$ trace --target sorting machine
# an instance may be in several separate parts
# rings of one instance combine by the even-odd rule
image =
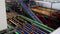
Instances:
[[[8,13],[7,16],[11,16],[11,17],[7,18],[7,21],[9,26],[14,27],[16,29],[16,31],[18,31],[18,34],[22,33],[22,34],[29,34],[30,33],[30,34],[37,34],[38,33],[38,34],[49,34],[49,33],[54,31],[54,29],[58,28],[60,25],[59,23],[60,22],[59,20],[60,20],[59,18],[60,18],[59,16],[59,12],[58,12],[59,10],[55,10],[55,9],[49,9],[50,8],[40,7],[38,6],[38,7],[37,6],[31,5],[35,7],[31,7],[29,3],[32,1],[29,2],[28,0],[27,3],[25,3],[26,1],[23,1],[23,0],[17,0],[16,2],[13,2],[11,3],[11,2],[6,2],[6,6],[8,7],[6,9],[7,9],[6,11],[7,11],[7,13]],[[14,14],[14,13],[16,13]],[[8,14],[10,14],[8,15]],[[58,14],[57,14],[58,13]],[[54,24],[54,25],[53,24]]]

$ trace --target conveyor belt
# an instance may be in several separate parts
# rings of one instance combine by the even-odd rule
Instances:
[[[18,23],[14,23],[12,22],[15,22],[10,20],[11,23],[15,24],[16,25],[18,30],[20,30],[25,31],[29,33],[26,29],[23,29],[21,25]]]
[[[39,30],[35,29],[34,27],[31,26],[31,27],[29,27],[30,25],[28,27],[28,29],[32,29],[32,30],[34,29],[37,30],[38,32],[41,32]],[[25,25],[24,27],[26,27],[27,28],[26,26],[27,24],[26,25],[24,24]],[[20,21],[20,18],[19,18],[19,21]],[[33,27],[31,28],[31,27]],[[33,28],[33,29],[32,28]]]
[[[18,27],[19,30],[23,28]],[[25,31],[26,33],[26,28]],[[26,27],[26,26],[25,25],[25,27]],[[28,31],[27,30],[27,32],[28,32]]]
[[[11,24],[13,22],[13,24],[15,24],[16,26],[19,26],[18,22],[19,23],[23,25],[23,23],[25,23],[24,26],[26,28],[25,30],[28,29],[30,31],[31,28],[34,28],[32,29],[33,30],[35,31],[35,34],[36,32],[41,33],[42,30],[42,34],[44,32],[49,34],[49,32],[47,30],[43,30],[41,27],[40,29],[37,28],[32,25],[29,25],[26,21],[23,20],[23,19],[17,17],[15,18],[16,17],[12,18],[12,20],[8,20],[11,21]],[[19,22],[22,21],[22,23]],[[18,18],[18,19],[17,18]],[[26,22],[26,23],[25,22]],[[21,27],[21,26],[20,27]],[[23,26],[22,27],[23,27]],[[41,29],[41,30],[40,30]],[[32,31],[31,32],[32,32]]]
[[[19,23],[19,21],[15,18],[13,20]],[[31,29],[30,30],[29,29],[26,29],[30,31]],[[23,27],[25,26],[23,25]],[[26,27],[25,27],[26,28]],[[32,32],[32,31],[31,31]]]
[[[33,29],[35,29],[34,27],[31,26],[32,28],[30,28],[24,25],[25,28],[32,32]],[[38,31],[39,33],[43,33],[43,32],[41,32],[42,30],[41,31],[40,30],[34,31],[37,32]],[[15,17],[14,20],[16,20]],[[18,21],[19,24],[19,21]],[[23,21],[24,22],[24,21]],[[33,28],[33,29],[32,28]],[[31,30],[32,29],[32,30]]]
[[[18,21],[24,21],[27,23],[26,21],[19,17],[16,17],[18,19]],[[44,30],[44,29],[40,28],[43,31],[47,33],[50,33],[47,30]],[[34,27],[32,27],[33,25],[30,26],[35,29]],[[28,25],[28,24],[27,24]]]
[[[20,28],[20,27],[25,31],[28,32],[29,32],[25,27],[24,29],[22,28],[23,26],[22,27],[20,26],[16,24],[18,23],[12,23],[15,24],[17,26],[19,26],[19,30]],[[11,22],[12,22],[12,21],[11,20]],[[22,23],[22,25],[23,25],[23,24]]]

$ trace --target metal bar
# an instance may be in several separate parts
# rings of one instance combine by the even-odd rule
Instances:
[[[29,33],[28,29],[27,31],[26,28],[24,30],[22,27],[19,23],[15,23],[14,21],[10,20],[9,21],[14,24],[18,27],[19,27],[20,30],[20,26],[24,32],[25,31]]]
[[[18,23],[20,23],[16,18],[14,18],[12,19]],[[29,32],[30,32],[28,29],[26,30]],[[24,25],[23,24],[23,23],[20,24]],[[27,29],[25,28],[24,28],[25,30]],[[23,27],[24,27],[24,26],[23,25]]]
[[[11,28],[11,26],[7,24],[7,27]],[[17,31],[14,33],[19,34]],[[10,33],[11,33],[11,32],[10,31]]]
[[[26,13],[28,13],[32,18],[33,19],[36,21],[40,22],[41,23],[42,23],[35,15],[28,7],[24,4],[22,0],[17,0],[18,3],[22,6]]]
[[[12,27],[16,29],[16,33],[15,31],[16,34],[21,34],[21,31],[18,30],[10,24],[8,24],[8,27],[11,28]]]
[[[26,23],[28,22],[22,19],[23,18],[15,17],[19,20],[17,21],[24,21],[24,23]],[[47,33],[51,33],[50,32],[44,29],[41,28],[39,29]],[[31,26],[34,30],[34,27],[32,27],[34,25],[29,24],[31,25]]]
[[[26,29],[25,30],[27,29],[27,27],[26,26],[24,26]],[[41,34],[42,32],[39,31]],[[19,23],[18,21],[17,23]],[[36,31],[37,32],[38,30]],[[30,29],[28,28],[28,29]],[[15,19],[14,19],[15,20]]]
[[[31,25],[27,24],[25,24],[26,29],[28,27],[28,28],[31,29],[31,28],[32,27],[34,29],[34,31],[40,34],[42,33],[45,34],[45,32],[43,32],[43,31],[33,27],[32,26]],[[29,28],[29,26],[31,26],[31,27]]]
[[[31,32],[29,33],[33,32],[29,30],[32,30],[34,29],[31,29],[27,28],[29,27],[23,26],[26,31],[26,29],[28,30]],[[21,23],[15,18],[12,19],[18,22],[16,23]],[[23,21],[25,23],[23,25],[26,23]]]
[[[24,19],[38,26],[43,28],[52,32],[54,29],[47,26],[43,24],[33,20],[22,15],[17,15]]]
[[[38,30],[36,30],[36,29],[34,30],[34,27],[31,26],[31,27],[28,27],[24,24],[24,27],[31,30],[31,29],[34,30],[36,33]],[[18,21],[20,21],[20,20],[23,21],[24,23],[27,23],[27,21],[24,21],[23,19],[17,17]],[[38,32],[41,32],[42,30]],[[29,26],[30,26],[30,25]],[[32,28],[31,27],[32,27]],[[33,29],[32,28],[33,28]],[[36,31],[35,30],[36,30]]]
[[[30,28],[32,28],[38,32],[40,32],[41,31],[41,32],[49,34],[50,32],[47,31],[47,33],[45,29],[45,31],[40,29],[42,29],[43,28],[38,29],[40,28],[37,28],[33,25],[31,25],[27,23],[27,24],[24,25]]]

